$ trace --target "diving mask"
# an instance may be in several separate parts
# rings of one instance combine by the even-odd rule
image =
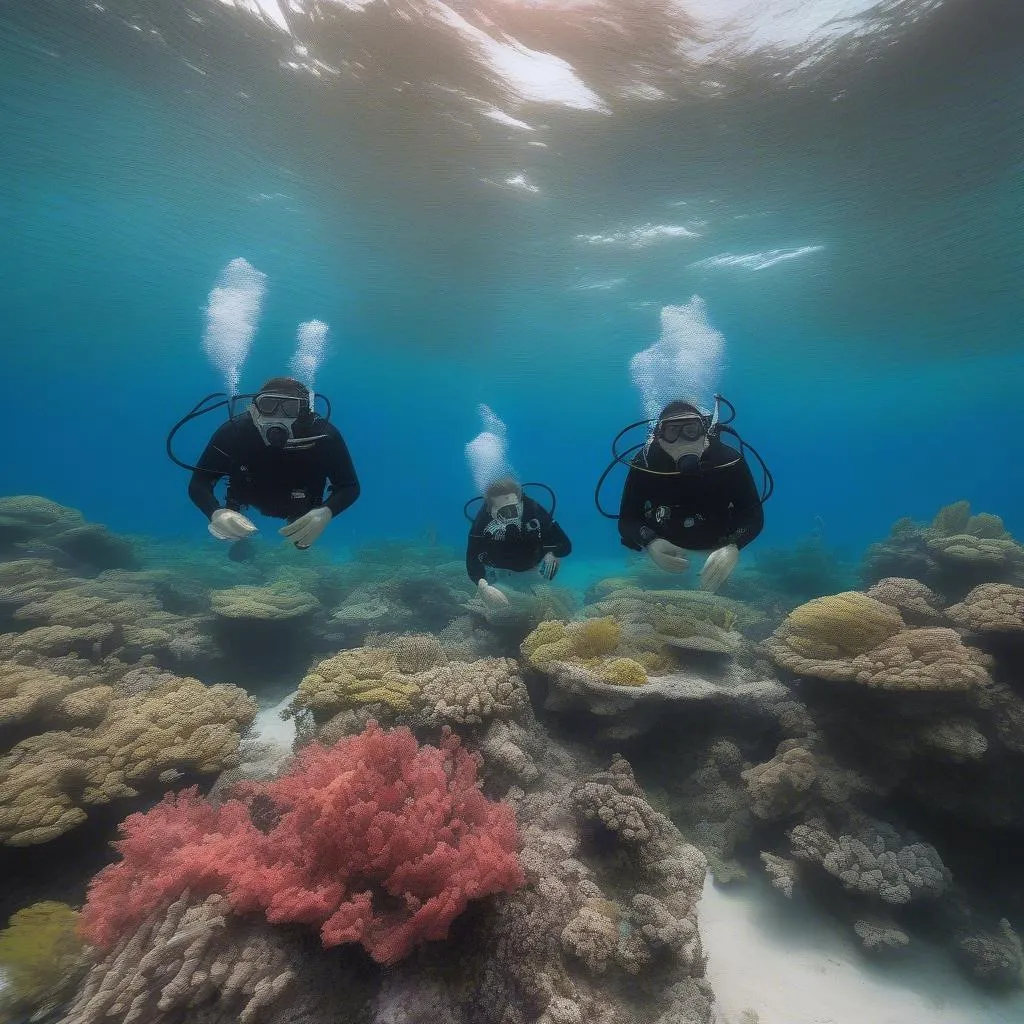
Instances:
[[[663,421],[658,425],[657,434],[661,440],[669,444],[695,442],[702,438],[706,432],[706,424],[700,416],[689,416],[689,417],[670,419]]]
[[[302,450],[310,447],[327,435],[304,436],[295,429],[311,418],[309,400],[290,395],[272,392],[260,392],[249,407],[250,416],[266,446],[283,450]]]
[[[523,504],[521,500],[516,501],[504,504],[497,508],[493,513],[493,518],[499,522],[507,524],[517,522],[522,518],[523,510]]]

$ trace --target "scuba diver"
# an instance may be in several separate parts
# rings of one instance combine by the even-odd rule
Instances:
[[[498,571],[523,572],[536,568],[546,580],[553,580],[560,567],[560,560],[571,554],[571,541],[554,519],[554,494],[547,488],[553,499],[551,511],[523,492],[523,486],[509,476],[490,483],[481,497],[466,503],[467,519],[469,504],[480,499],[483,505],[471,521],[467,547],[466,564],[468,575],[478,586],[481,599],[495,607],[508,604],[508,597],[487,578],[496,579]]]
[[[240,542],[257,532],[257,528],[242,512],[250,506],[267,516],[288,521],[278,532],[303,551],[313,545],[333,518],[351,506],[359,497],[360,487],[347,446],[338,430],[312,408],[313,396],[307,387],[293,378],[277,377],[267,380],[246,411],[232,416],[216,430],[195,466],[187,466],[174,457],[169,446],[176,430],[191,418],[224,405],[233,406],[232,399],[204,408],[207,398],[175,427],[168,439],[168,453],[177,464],[193,470],[188,489],[189,498],[210,519],[208,530],[217,540]],[[225,476],[228,482],[224,507],[214,493],[215,485]],[[330,487],[325,501],[324,490],[329,481]]]
[[[667,572],[684,572],[688,567],[687,551],[709,552],[701,572],[701,587],[712,592],[720,588],[737,565],[740,550],[752,542],[764,528],[763,504],[770,496],[775,484],[761,456],[720,419],[720,402],[728,405],[734,419],[736,410],[722,396],[716,396],[714,414],[706,417],[692,402],[673,401],[661,411],[648,440],[620,456],[613,443],[614,460],[599,481],[596,498],[609,471],[619,461],[630,466],[622,494],[618,518],[598,507],[606,517],[618,519],[621,544],[634,550],[644,550],[655,564]],[[752,451],[764,472],[765,483],[763,493],[759,491],[743,451]],[[723,430],[739,439],[738,449],[724,443],[719,436]],[[648,421],[640,421],[622,430],[615,442],[628,430]],[[627,464],[624,459],[634,451],[638,452]]]

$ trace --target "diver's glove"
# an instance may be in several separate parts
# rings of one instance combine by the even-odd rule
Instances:
[[[333,517],[331,510],[324,505],[311,510],[291,523],[287,524],[278,531],[281,535],[289,539],[300,549],[305,549],[311,546],[319,537]]]
[[[723,585],[737,565],[739,558],[739,548],[734,544],[730,543],[713,551],[709,554],[701,571],[700,586],[702,590],[715,592]]]
[[[220,541],[238,541],[258,532],[258,528],[245,516],[238,512],[228,509],[218,509],[213,512],[208,527],[210,534]]]
[[[560,568],[560,561],[551,552],[547,552],[537,567],[539,572],[545,579],[552,581]]]
[[[478,584],[479,594],[482,600],[491,607],[504,607],[509,605],[509,601],[506,595],[496,587],[488,583],[486,579],[481,578]]]
[[[655,538],[647,544],[645,550],[658,567],[666,571],[678,573],[685,572],[689,566],[684,550],[662,538]]]

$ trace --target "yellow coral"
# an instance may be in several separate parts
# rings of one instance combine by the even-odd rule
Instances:
[[[68,726],[81,726],[80,714],[97,715],[106,704],[106,713],[95,729],[73,728],[68,731],[48,731],[21,741],[0,759],[0,841],[16,847],[48,842],[86,820],[84,808],[138,795],[137,786],[156,784],[162,773],[172,769],[211,774],[233,766],[242,731],[255,719],[258,704],[240,688],[222,683],[208,687],[194,679],[170,677],[168,681],[141,694],[112,699],[106,687],[92,687],[74,692],[65,711]]]
[[[582,659],[603,657],[612,654],[618,648],[622,635],[621,626],[611,617],[590,619],[570,624],[565,631],[571,640],[575,655]]]
[[[11,917],[8,928],[0,932],[0,971],[6,986],[0,990],[0,1020],[24,1016],[36,1019],[54,1010],[70,996],[85,969],[84,945],[77,935],[78,914],[67,905],[55,902],[40,902],[18,911]]]
[[[617,658],[603,664],[598,673],[599,678],[606,683],[623,686],[638,686],[643,685],[649,680],[642,665],[630,658]]]
[[[853,656],[869,651],[899,632],[904,626],[903,620],[895,609],[857,592],[846,592],[816,599],[797,607],[784,621],[785,644],[794,652],[806,658],[831,659]]]
[[[239,586],[211,592],[210,601],[213,613],[223,618],[249,620],[284,620],[298,618],[314,611],[319,603],[314,597],[285,582],[263,587],[251,586]]]
[[[295,698],[290,706],[292,712],[305,708],[309,709],[317,722],[323,722],[341,711],[381,702],[396,712],[410,712],[413,706],[411,698],[419,693],[419,686],[398,670],[395,654],[389,650],[364,647],[342,652],[317,664],[301,681]]]
[[[542,646],[555,643],[565,638],[565,624],[556,620],[549,620],[540,623],[525,639],[522,643],[521,648],[522,653],[528,660],[533,661],[537,650]]]

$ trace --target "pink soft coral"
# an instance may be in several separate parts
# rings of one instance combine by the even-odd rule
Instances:
[[[442,939],[469,899],[518,888],[525,879],[516,854],[517,836],[513,809],[485,798],[477,786],[478,757],[461,748],[458,739],[447,733],[440,747],[420,746],[407,728],[384,732],[373,722],[361,735],[341,740],[329,749],[315,744],[302,750],[289,774],[269,783],[247,783],[235,788],[238,796],[215,808],[192,789],[167,798],[148,813],[131,815],[122,825],[123,839],[116,844],[123,860],[102,870],[91,884],[81,923],[87,940],[107,949],[154,911],[187,890],[198,896],[222,892],[237,913],[261,911],[271,923],[298,922],[319,927],[324,946],[359,941],[380,963],[395,963],[421,941]],[[250,806],[276,817],[268,831],[261,831],[251,819]]]

